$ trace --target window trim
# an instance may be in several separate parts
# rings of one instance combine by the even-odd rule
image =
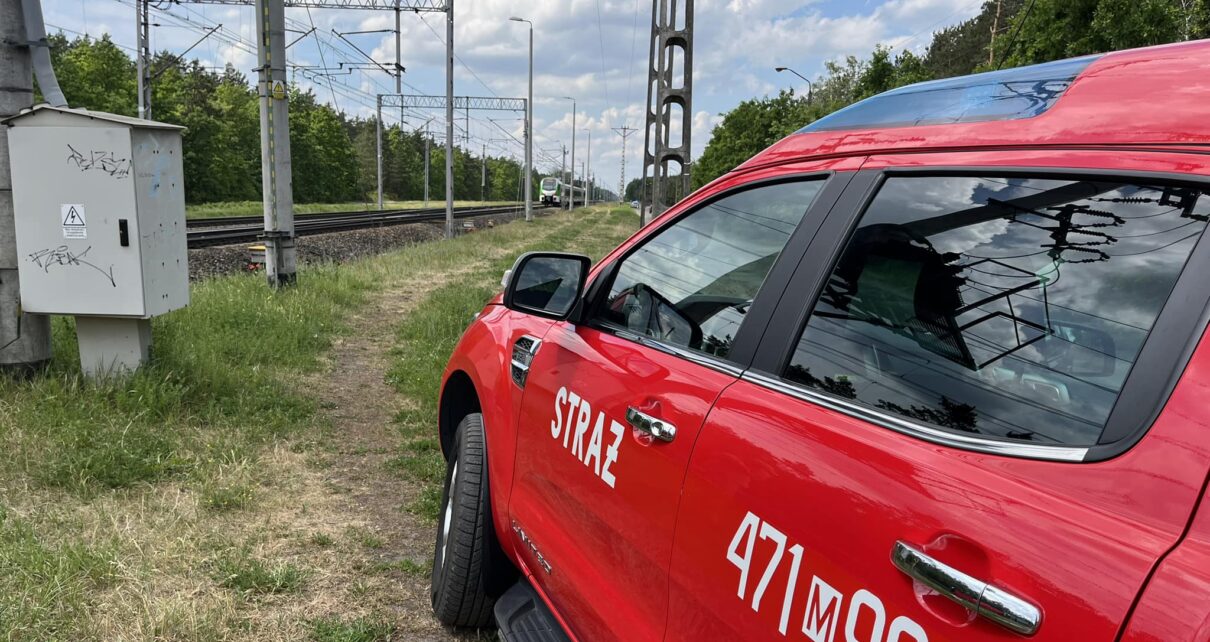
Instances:
[[[1210,321],[1210,287],[1202,287],[1197,275],[1210,273],[1210,232],[1200,236],[1126,377],[1097,444],[1086,446],[1052,446],[1004,440],[965,437],[940,427],[890,415],[813,390],[782,377],[822,289],[861,220],[888,178],[907,176],[1027,177],[1066,180],[1103,180],[1197,187],[1210,192],[1210,176],[1140,170],[979,165],[975,166],[929,166],[861,170],[823,224],[790,282],[804,293],[795,300],[810,302],[808,306],[795,305],[793,301],[782,301],[765,330],[750,370],[743,379],[855,417],[915,438],[960,449],[1021,458],[1068,462],[1102,462],[1131,450],[1150,429],[1166,405]]]
[[[637,343],[737,377],[750,365],[758,344],[773,313],[790,282],[798,262],[814,238],[831,209],[842,195],[851,179],[860,172],[827,169],[789,173],[746,182],[715,193],[649,231],[603,268],[588,287],[582,310],[573,312],[584,326]],[[653,238],[687,217],[723,199],[744,192],[780,184],[819,181],[823,185],[803,214],[762,284],[733,342],[732,349],[726,359],[638,335],[599,317],[599,310],[604,305],[621,264]]]

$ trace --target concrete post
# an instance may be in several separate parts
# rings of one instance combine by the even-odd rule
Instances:
[[[18,271],[19,257],[16,250],[11,174],[7,130],[5,126],[0,133],[0,372],[30,370],[40,366],[51,358],[51,334],[49,317],[22,313],[20,305]],[[21,44],[27,42],[21,0],[0,0],[0,118],[8,117],[33,104],[32,70],[30,48]]]
[[[269,285],[275,287],[294,283],[296,275],[296,261],[292,199],[292,176],[288,119],[288,93],[286,87],[284,0],[255,0],[258,53],[258,90],[260,107],[263,198],[265,227],[263,238],[266,249],[266,273]]]
[[[453,178],[454,130],[454,0],[446,0],[446,116],[445,169],[446,217],[445,238],[453,238],[454,232],[453,203]]]
[[[651,191],[642,195],[641,227],[666,209],[666,196],[674,192],[668,172],[670,161],[680,165],[680,196],[687,195],[690,184],[691,128],[693,117],[692,102],[694,0],[654,0],[649,55],[649,72],[645,134],[643,175],[645,184]],[[676,147],[669,144],[669,136],[672,104],[681,109],[681,139]],[[679,55],[682,61],[680,79],[674,78],[675,58]],[[683,26],[678,29],[678,7],[683,13]]]
[[[574,209],[575,203],[576,145],[576,117],[577,107],[575,99],[568,97],[573,103],[572,133],[571,148],[571,174],[570,178],[571,188],[571,195],[568,205],[568,210]]]
[[[151,90],[150,67],[151,63],[149,37],[149,0],[136,0],[136,62],[137,84],[137,111],[139,119],[151,119]]]
[[[424,208],[428,208],[430,203],[430,148],[429,125],[430,120],[425,123],[424,160]]]
[[[383,210],[383,143],[382,138],[383,134],[382,119],[382,94],[376,95],[376,162],[377,210]]]
[[[533,64],[533,23],[529,21],[529,67],[528,96],[526,106],[525,137],[525,157],[526,161],[525,192],[525,220],[528,222],[533,220],[532,206],[533,142],[533,75],[534,71]]]

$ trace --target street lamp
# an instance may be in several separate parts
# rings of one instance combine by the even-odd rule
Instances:
[[[591,152],[591,128],[587,128],[583,131],[586,131],[588,135],[588,139],[585,166],[583,176],[585,180],[585,206],[590,204],[592,197],[590,190]]]
[[[568,96],[564,96],[563,99],[573,101],[572,135],[571,158],[571,174],[570,178],[571,188],[571,197],[568,208],[569,210],[574,208],[575,166],[576,125],[575,127],[576,117],[576,102],[575,98]]]
[[[533,123],[533,23],[525,18],[515,17],[510,17],[510,21],[523,22],[529,24],[529,68],[528,95],[525,131],[525,162],[526,166],[525,185],[525,220],[528,222],[533,220],[532,207],[532,155]]]
[[[811,102],[813,90],[813,84],[810,80],[791,68],[785,67],[775,67],[775,71],[778,72],[788,71],[803,80],[808,84],[807,104]]]

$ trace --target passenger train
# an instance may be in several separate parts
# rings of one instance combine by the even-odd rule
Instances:
[[[563,189],[564,185],[559,177],[549,176],[542,178],[540,186],[540,197],[543,205],[552,206],[562,206]]]
[[[540,183],[540,199],[542,204],[548,206],[564,206],[564,198],[571,199],[576,203],[584,203],[585,191],[583,186],[575,187],[574,199],[569,193],[571,188],[558,177],[554,176],[543,177]]]

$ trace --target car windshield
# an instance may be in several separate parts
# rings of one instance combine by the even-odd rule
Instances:
[[[553,189],[556,185],[556,179],[552,178],[544,178],[541,183],[542,189],[548,190]]]

